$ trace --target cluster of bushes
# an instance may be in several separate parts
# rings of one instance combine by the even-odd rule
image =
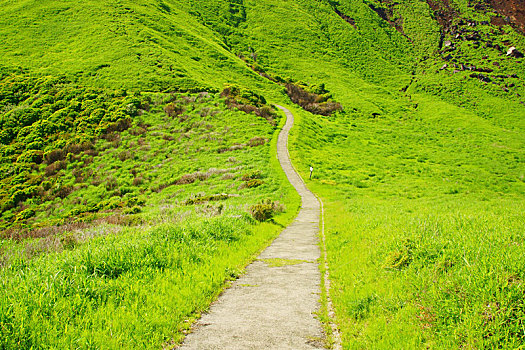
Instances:
[[[249,212],[254,219],[261,222],[267,221],[272,219],[276,215],[274,214],[280,213],[284,211],[283,205],[278,202],[273,201],[269,199],[266,199],[257,204],[254,205],[249,208]]]
[[[28,206],[37,205],[43,202],[66,197],[75,190],[72,186],[62,184],[57,175],[62,171],[67,171],[69,164],[76,163],[82,165],[88,164],[97,153],[94,148],[94,142],[101,137],[105,137],[116,132],[121,132],[131,127],[133,118],[149,107],[149,101],[139,96],[129,96],[124,90],[110,91],[79,86],[64,77],[49,76],[37,77],[21,72],[8,72],[0,68],[0,229],[5,228],[14,223],[20,225],[32,216],[25,212]]]
[[[264,97],[251,91],[240,87],[236,85],[226,85],[220,96],[225,99],[225,104],[231,109],[236,109],[246,113],[253,113],[266,119],[270,124],[275,126],[278,116],[272,106],[268,105]]]
[[[200,204],[212,201],[220,201],[225,200],[231,197],[232,195],[231,195],[223,193],[219,194],[215,194],[202,196],[198,196],[187,199],[184,203],[186,205],[191,205]]]
[[[336,112],[344,110],[339,102],[332,101],[332,96],[325,88],[324,84],[316,85],[309,87],[305,84],[289,83],[286,86],[286,93],[294,103],[300,106],[304,109],[314,114],[329,116]]]
[[[259,170],[255,170],[245,174],[241,177],[244,182],[245,183],[241,186],[244,188],[253,188],[261,186],[264,182],[262,179],[262,175],[260,171]]]
[[[329,116],[336,112],[343,110],[342,105],[340,103],[333,101],[332,96],[329,91],[325,88],[325,84],[322,84],[310,86],[308,84],[301,82],[297,82],[293,79],[289,78],[283,78],[280,76],[267,71],[266,69],[252,59],[252,60],[241,54],[239,57],[254,71],[263,77],[286,88],[286,93],[292,101],[294,103],[306,110],[314,114]],[[231,86],[228,86],[223,92],[223,94],[230,94]]]

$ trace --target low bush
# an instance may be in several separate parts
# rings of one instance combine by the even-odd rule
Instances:
[[[331,115],[336,112],[342,111],[342,107],[340,103],[331,101],[331,95],[324,88],[324,84],[319,87],[314,87],[310,89],[314,91],[308,91],[307,87],[299,86],[298,84],[288,83],[286,86],[286,92],[292,101],[306,110],[312,113],[327,116]]]
[[[133,206],[133,207],[126,209],[125,212],[127,214],[137,214],[141,212],[142,210],[140,206]]]
[[[252,217],[256,220],[260,222],[271,220],[276,214],[284,211],[284,207],[278,202],[271,201],[270,199],[265,199],[261,203],[253,205],[249,208],[249,212]]]
[[[16,217],[16,221],[24,221],[34,216],[35,215],[35,211],[32,209],[28,209],[21,211]]]
[[[129,129],[132,125],[132,119],[128,117],[125,118],[121,119],[118,120],[118,121],[111,123],[108,124],[99,129],[99,133],[100,135],[109,134],[115,132],[121,132]]]
[[[30,163],[37,164],[41,164],[43,159],[43,152],[39,150],[28,150],[20,155],[15,162],[20,163],[25,163],[32,164]]]
[[[66,169],[67,165],[67,162],[65,161],[58,161],[48,165],[45,169],[45,175],[48,177],[55,175],[61,170]]]
[[[123,162],[124,161],[128,159],[134,158],[130,151],[126,150],[127,151],[120,152],[118,155],[119,160]]]
[[[248,145],[251,147],[255,147],[263,145],[268,141],[266,139],[258,136],[257,136],[255,137],[254,137],[248,141]]]
[[[270,124],[275,126],[278,115],[274,112],[274,108],[266,104],[267,103],[264,97],[249,90],[247,90],[235,85],[227,85],[220,95],[221,97],[225,98],[225,104],[231,109],[236,109],[248,114],[253,113],[266,119]]]
[[[194,172],[196,173],[186,174],[184,175],[175,182],[175,184],[180,185],[190,184],[195,182],[197,180],[203,181],[207,179],[209,177],[208,174],[201,172]]]
[[[65,198],[71,191],[70,187],[60,185],[63,179],[73,175],[74,179],[67,180],[80,184],[90,175],[74,169],[80,167],[85,168],[98,154],[95,145],[99,137],[114,141],[111,145],[116,148],[120,143],[119,133],[130,128],[140,111],[148,108],[148,99],[139,95],[129,96],[124,92],[114,93],[106,90],[79,86],[63,77],[41,76],[31,76],[27,72],[20,71],[0,75],[0,107],[8,103],[10,108],[0,108],[0,139],[3,144],[0,148],[0,224],[2,228],[14,226],[14,220],[6,221],[2,213],[18,205],[35,207],[58,197]],[[50,178],[48,187],[41,186],[42,175]],[[119,156],[127,159],[130,155],[124,153]],[[46,167],[39,167],[42,162]],[[34,191],[35,185],[40,190]],[[20,219],[16,224],[23,224]]]
[[[266,105],[266,100],[263,96],[253,92],[253,91],[242,88],[236,85],[226,85],[220,96],[226,98],[226,102],[234,103],[238,104],[251,105],[255,107],[262,107]]]
[[[261,171],[259,170],[254,170],[247,173],[243,174],[242,179],[244,181],[248,181],[256,179],[261,179],[262,177]]]
[[[46,164],[50,165],[58,161],[64,160],[66,156],[67,153],[65,152],[61,149],[56,149],[51,151],[44,154],[44,159]]]
[[[76,144],[71,144],[65,147],[65,153],[79,154],[83,152],[93,151],[94,149],[94,145],[90,142],[82,142],[84,143]]]
[[[173,102],[165,106],[164,109],[165,113],[170,117],[177,117],[183,114],[185,111],[184,107]]]
[[[192,198],[187,199],[184,203],[186,205],[190,205],[199,204],[211,201],[218,201],[225,200],[231,197],[230,196],[230,195],[223,193],[219,194],[216,194],[204,196],[200,196]]]
[[[245,188],[255,188],[260,186],[264,184],[264,181],[263,181],[259,179],[252,179],[254,180],[250,180],[244,183],[242,187]]]
[[[132,181],[133,186],[138,186],[142,184],[143,184],[144,180],[143,177],[139,176],[135,178],[134,177],[133,183]]]
[[[66,235],[60,239],[60,243],[61,243],[63,248],[67,250],[70,250],[74,248],[79,244],[78,240],[76,236],[72,234],[68,234]]]

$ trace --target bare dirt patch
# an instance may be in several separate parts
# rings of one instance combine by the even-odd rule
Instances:
[[[490,4],[495,11],[502,16],[504,21],[502,23],[508,22],[521,32],[525,34],[525,0],[490,0]]]

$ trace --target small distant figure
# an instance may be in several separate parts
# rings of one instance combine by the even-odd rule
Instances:
[[[313,178],[312,177],[312,174],[314,169],[313,166],[310,166],[310,174],[309,179]]]

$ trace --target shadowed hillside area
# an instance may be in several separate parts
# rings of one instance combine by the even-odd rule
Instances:
[[[286,118],[274,105],[287,106],[296,117],[288,145],[293,164],[303,176],[312,191],[324,201],[326,241],[335,324],[340,328],[343,349],[518,348],[525,344],[525,267],[522,262],[525,251],[525,1],[521,0],[189,0],[110,0],[100,1],[0,0],[0,309],[0,348],[173,348],[181,342],[193,322],[293,218],[301,204],[274,156],[277,135]],[[329,314],[322,310],[320,319],[327,324]]]

